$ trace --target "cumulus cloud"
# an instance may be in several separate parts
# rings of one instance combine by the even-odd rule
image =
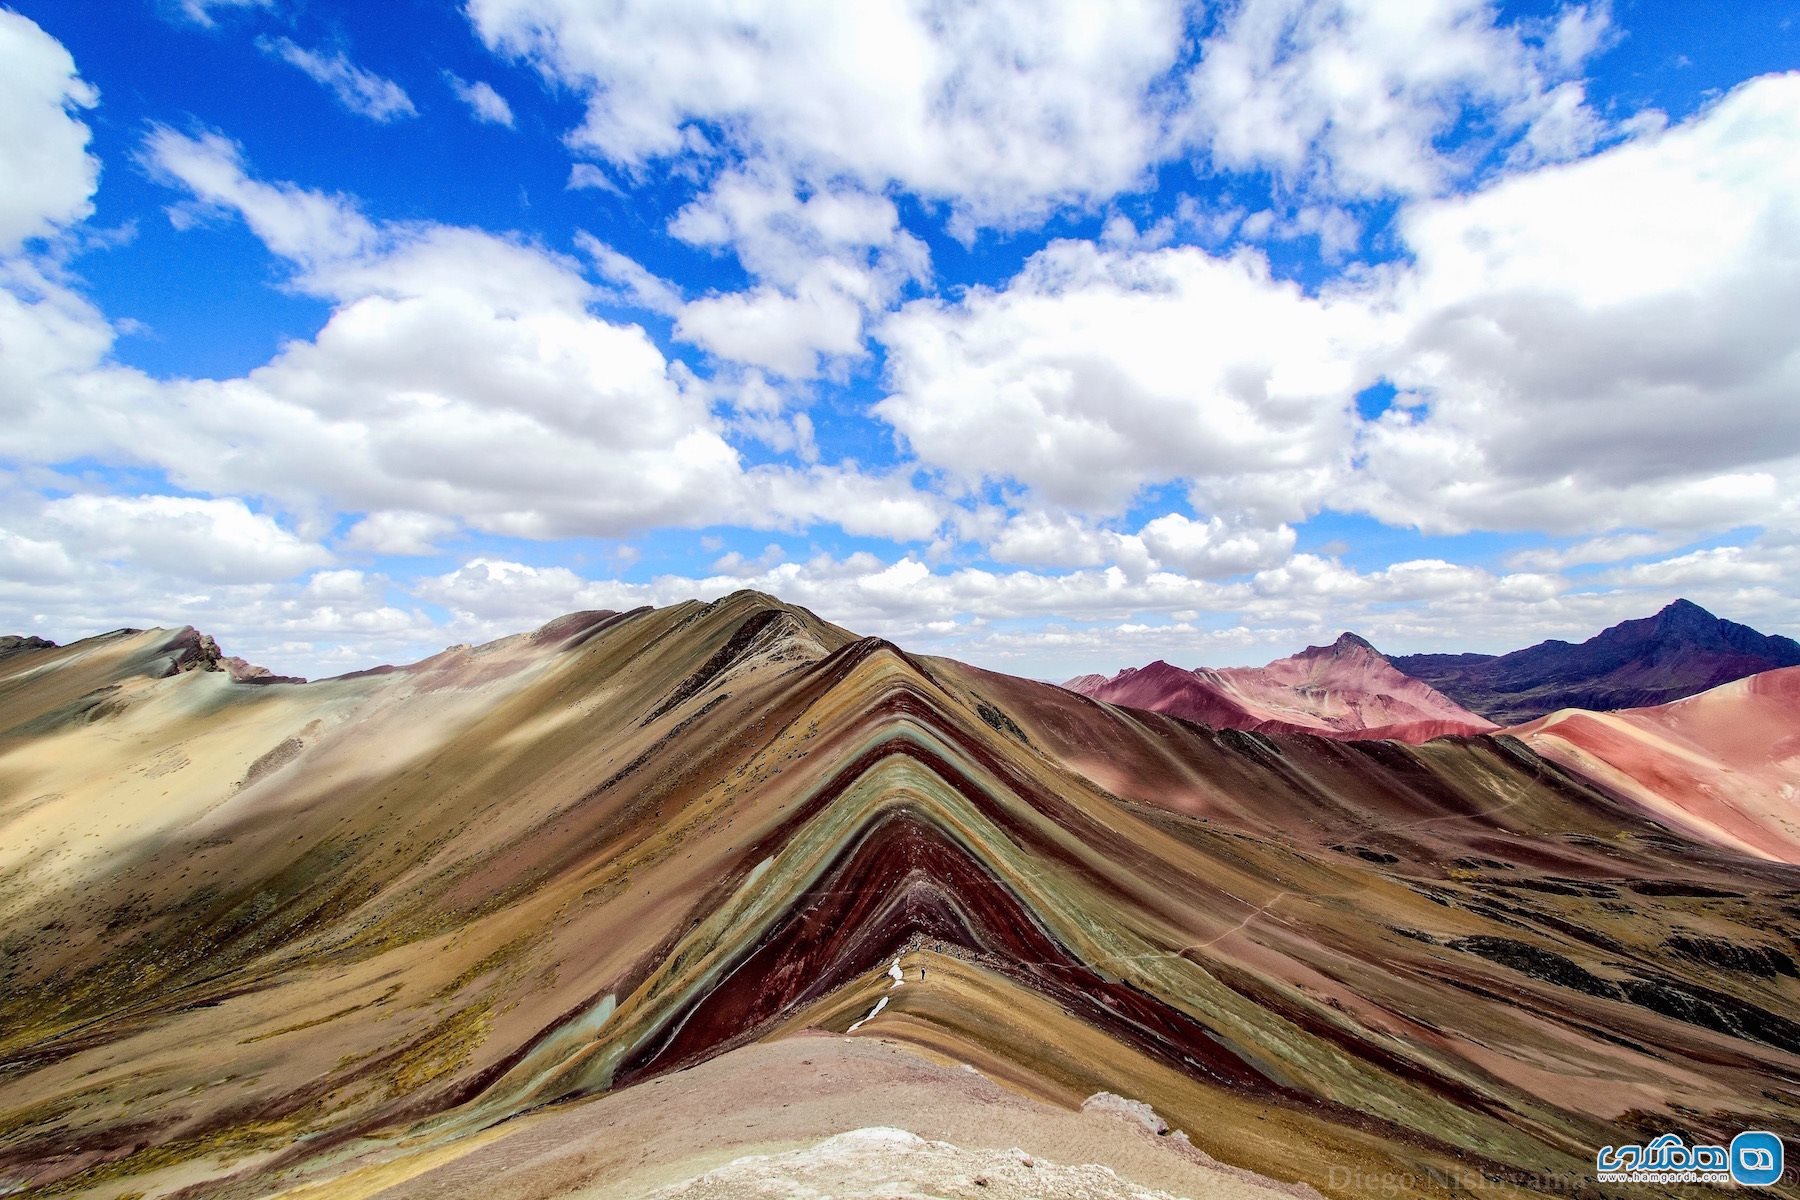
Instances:
[[[1517,569],[1536,570],[1558,570],[1573,566],[1614,562],[1661,553],[1683,546],[1689,539],[1686,535],[1649,532],[1630,532],[1587,538],[1561,548],[1535,548],[1515,552],[1507,556],[1507,564]]]
[[[371,660],[416,658],[442,644],[424,613],[396,608],[384,598],[385,580],[331,567],[331,553],[268,513],[255,511],[238,498],[80,493],[46,499],[6,478],[0,481],[0,608],[9,630],[36,632],[63,641],[128,625],[136,627],[195,625],[218,637],[225,649],[288,671],[316,675],[367,665]]]
[[[861,350],[862,313],[858,305],[841,291],[827,284],[802,287],[791,294],[765,285],[747,291],[702,297],[683,306],[677,326],[677,335],[725,360],[760,367],[791,378],[809,378],[817,373],[819,355],[852,356]]]
[[[811,189],[768,168],[727,172],[671,220],[669,232],[686,243],[707,248],[730,247],[758,283],[748,290],[713,294],[688,301],[677,313],[676,335],[732,363],[758,367],[791,378],[810,378],[819,372],[821,359],[848,359],[861,355],[867,314],[885,309],[906,285],[929,276],[929,254],[923,242],[901,228],[897,207],[890,199],[847,185]]]
[[[1140,533],[1146,548],[1161,562],[1197,578],[1222,578],[1279,565],[1290,556],[1298,538],[1293,528],[1283,524],[1274,529],[1232,529],[1217,516],[1205,521],[1193,520],[1181,514],[1169,514],[1149,522]]]
[[[995,571],[971,567],[936,569],[913,555],[890,561],[864,552],[843,557],[823,555],[774,563],[747,575],[740,560],[731,561],[732,573],[701,577],[665,576],[643,583],[584,579],[562,567],[543,568],[488,559],[477,560],[422,585],[419,595],[483,619],[523,620],[580,606],[622,607],[694,597],[709,598],[744,586],[769,591],[866,630],[918,629],[930,620],[978,614],[988,620],[1049,617],[1122,619],[1135,613],[1184,611],[1253,602],[1259,585],[1248,581],[1227,583],[1193,578],[1172,572],[1152,572],[1134,580],[1116,566],[1047,575],[1025,570]],[[1329,561],[1299,555],[1295,566],[1323,586],[1371,601],[1388,601],[1428,594],[1447,596],[1476,586],[1493,587],[1495,577],[1476,568],[1456,569],[1442,563],[1399,564],[1385,572],[1366,576]]]
[[[869,477],[851,466],[746,467],[714,405],[716,393],[666,358],[640,326],[601,321],[587,307],[600,296],[573,259],[516,238],[431,223],[375,224],[351,200],[250,176],[235,145],[216,135],[189,136],[158,128],[143,151],[154,170],[204,209],[236,215],[295,270],[293,286],[330,301],[333,312],[314,338],[291,341],[267,364],[237,379],[157,381],[105,363],[111,335],[94,312],[58,294],[0,309],[0,328],[17,319],[25,352],[1,370],[32,373],[21,393],[38,400],[0,435],[0,449],[28,461],[52,462],[87,454],[161,467],[182,487],[219,494],[258,495],[299,512],[413,513],[513,536],[623,535],[653,527],[736,523],[780,528],[823,521],[869,536],[924,538],[941,521],[941,502],[916,493],[904,476]],[[350,535],[356,548],[398,553],[430,543],[432,529],[391,527],[381,518]]]
[[[610,178],[602,168],[590,162],[579,162],[572,163],[565,187],[566,190],[596,190],[608,192],[620,196],[624,196],[624,190]]]
[[[1509,149],[1514,162],[1564,159],[1585,152],[1601,137],[1604,125],[1588,104],[1578,74],[1587,58],[1604,43],[1609,22],[1605,5],[1563,7],[1553,20],[1503,22],[1489,0],[1425,0],[1400,4],[1372,0],[1238,0],[1204,44],[1189,83],[1188,133],[1218,167],[1269,170],[1310,192],[1355,198],[1436,193],[1480,167],[1488,155]],[[1491,127],[1487,144],[1471,130]],[[1453,132],[1460,134],[1454,150],[1443,144]]]
[[[1397,288],[1409,333],[1394,351],[1390,375],[1406,395],[1366,435],[1363,504],[1384,520],[1444,532],[1480,527],[1599,533],[1625,524],[1686,532],[1758,523],[1800,484],[1800,366],[1790,315],[1800,304],[1800,74],[1753,79],[1680,126],[1652,132],[1578,162],[1516,175],[1472,195],[1419,204],[1402,216],[1401,233],[1417,260]]]
[[[356,521],[345,533],[342,544],[349,549],[389,555],[428,555],[438,553],[435,541],[455,531],[456,521],[437,514],[389,510],[371,513]]]
[[[1218,257],[1195,248],[1053,242],[1001,289],[973,288],[960,302],[914,301],[881,324],[891,394],[874,407],[923,461],[965,480],[1024,484],[1032,500],[1094,514],[1116,513],[1147,484],[1183,482],[1202,520],[1267,532],[1327,507],[1364,510],[1391,524],[1446,534],[1484,528],[1592,535],[1637,525],[1679,544],[1701,533],[1766,523],[1800,484],[1800,365],[1787,315],[1800,307],[1800,76],[1771,76],[1747,84],[1680,126],[1650,130],[1580,161],[1517,173],[1469,195],[1419,201],[1404,209],[1398,226],[1412,260],[1310,293],[1273,278],[1255,253]],[[1370,424],[1354,416],[1357,392],[1384,377],[1400,388],[1395,404]]]
[[[652,176],[680,180],[671,257],[580,234],[569,253],[521,235],[369,216],[356,198],[258,176],[226,136],[151,128],[139,159],[174,195],[181,227],[242,221],[283,266],[285,287],[324,302],[323,325],[237,378],[160,380],[116,361],[115,330],[67,268],[98,178],[82,114],[96,99],[64,50],[23,17],[0,11],[0,173],[21,183],[0,199],[0,451],[35,482],[0,476],[0,608],[54,637],[130,622],[194,622],[273,666],[314,674],[511,632],[573,608],[663,603],[755,585],[863,631],[1020,670],[1061,673],[1159,657],[1256,662],[1355,627],[1385,649],[1506,648],[1651,612],[1680,591],[1737,619],[1791,627],[1800,568],[1800,367],[1787,314],[1800,309],[1800,82],[1758,79],[1671,129],[1649,113],[1605,127],[1582,90],[1582,66],[1611,35],[1599,5],[1511,23],[1479,0],[1395,7],[1352,0],[1246,0],[1219,11],[1204,46],[1183,45],[1193,13],[1174,4],[918,7],[622,3],[606,20],[576,0],[471,0],[480,36],[576,90],[587,107],[569,185],[624,191]],[[488,553],[420,581],[352,569],[372,556],[471,554],[483,534],[550,539],[717,526],[778,532],[773,549],[722,554],[708,573],[619,582]],[[1437,532],[1532,529],[1559,537],[1493,567],[1431,556],[1360,567],[1298,547],[1296,525],[1326,507]],[[908,224],[922,213],[960,238],[1015,227],[1067,206],[1106,218],[1099,239],[1052,241],[1005,283],[925,298],[940,267]],[[1210,167],[1272,176],[1271,196],[1148,216],[1119,196],[1198,145]],[[1253,250],[1211,253],[1179,240],[1316,242],[1323,260],[1356,253],[1374,199],[1393,202],[1396,260],[1302,287]],[[263,44],[377,120],[411,113],[405,91],[343,58],[274,39]],[[869,413],[830,389],[865,362],[871,330],[885,352],[885,393]],[[728,291],[657,273],[697,252],[734,256],[747,282]],[[820,525],[900,544],[882,553],[790,554]],[[46,482],[51,464],[83,460],[148,469],[141,478]],[[901,453],[875,470],[821,452],[893,437]],[[513,116],[491,87],[449,78],[479,120]],[[1357,394],[1385,379],[1397,392],[1382,417],[1358,417]],[[621,308],[704,352],[681,360]]]
[[[977,223],[1008,223],[1055,202],[1109,196],[1138,182],[1163,137],[1162,103],[1153,86],[1176,62],[1183,36],[1183,7],[1174,0],[1132,0],[1099,8],[1074,0],[928,8],[895,0],[841,6],[768,0],[745,5],[703,0],[674,4],[636,0],[602,10],[578,0],[473,0],[466,8],[476,31],[493,50],[530,61],[549,78],[582,91],[589,106],[574,143],[620,165],[635,168],[692,151],[720,137],[815,184],[842,177],[879,192],[891,181],[916,194],[950,201]]]
[[[226,653],[239,655],[283,673],[317,678],[386,662],[415,661],[442,648],[447,638],[423,611],[389,604],[384,597],[387,581],[355,572],[327,571],[284,582],[202,581],[160,574],[134,563],[118,564],[83,558],[63,579],[29,578],[0,570],[0,608],[13,615],[12,629],[39,633],[61,642],[129,625],[137,628],[193,625],[214,636]],[[0,562],[7,558],[8,537],[0,537]]]
[[[496,51],[531,62],[548,77],[587,96],[587,117],[571,144],[631,175],[668,161],[706,181],[704,191],[669,224],[672,235],[697,246],[731,249],[755,281],[748,289],[692,297],[679,312],[676,334],[722,361],[797,379],[810,379],[863,356],[866,324],[930,271],[923,241],[901,228],[890,188],[950,203],[953,229],[966,238],[981,226],[1011,227],[1064,204],[1092,205],[1147,178],[1147,167],[1166,153],[1167,102],[1162,89],[1181,49],[1185,10],[1178,0],[1135,0],[1100,11],[1068,0],[1049,5],[1010,3],[928,11],[900,0],[837,7],[769,0],[750,5],[627,3],[604,13],[570,0],[477,0],[467,8],[478,34]],[[569,187],[616,187],[597,165],[576,163]]]
[[[161,182],[188,190],[196,207],[182,211],[191,217],[198,209],[241,217],[271,252],[307,271],[349,260],[374,249],[379,233],[348,197],[306,190],[290,183],[266,183],[249,176],[237,145],[218,133],[205,132],[193,137],[162,126],[152,126],[139,159]]]
[[[1370,377],[1368,359],[1381,334],[1380,316],[1359,300],[1307,295],[1298,285],[1273,279],[1262,256],[1247,251],[1222,259],[1190,246],[1138,251],[1064,240],[1040,251],[1004,289],[973,288],[960,304],[916,300],[885,321],[878,334],[887,348],[890,395],[874,407],[921,459],[970,481],[1011,479],[1027,486],[1036,500],[1091,513],[1118,512],[1147,483],[1186,480],[1211,516],[1268,528],[1316,510],[1349,462],[1352,396]]]
[[[54,540],[28,536],[8,530],[0,530],[0,579],[10,580],[15,588],[27,588],[66,581],[80,574],[77,562],[63,545]]]
[[[1497,648],[1510,648],[1549,636],[1588,635],[1603,625],[1647,612],[1667,601],[1659,591],[1578,592],[1554,577],[1528,573],[1501,574],[1438,560],[1412,560],[1367,573],[1316,555],[1295,555],[1283,566],[1242,579],[1212,580],[1153,570],[1135,577],[1115,566],[1055,573],[932,566],[911,555],[892,561],[868,554],[818,555],[803,560],[728,556],[706,576],[665,575],[641,583],[586,578],[570,570],[481,557],[416,585],[417,596],[452,611],[452,627],[470,639],[499,636],[576,608],[618,609],[715,597],[746,586],[773,593],[854,630],[902,639],[906,644],[1061,678],[1065,665],[1110,670],[1158,656],[1217,665],[1263,661],[1354,628],[1394,653],[1468,643],[1472,619]],[[1748,616],[1768,599],[1704,588],[1694,594]]]
[[[98,92],[79,76],[69,52],[32,21],[8,9],[0,9],[0,174],[7,182],[0,190],[0,256],[14,252],[28,239],[44,236],[86,217],[92,210],[91,197],[97,185],[100,162],[88,152],[89,128],[76,114],[98,103]]]
[[[330,92],[345,109],[381,123],[417,116],[417,110],[408,94],[398,83],[357,66],[343,51],[324,52],[306,49],[288,38],[262,36],[255,42],[260,49],[298,69]]]
[[[325,548],[298,538],[267,515],[254,512],[237,498],[202,498],[161,495],[121,496],[79,494],[48,501],[41,514],[44,524],[58,532],[63,547],[107,561],[140,564],[164,574],[201,579],[252,582],[283,580],[332,560]]]
[[[1070,513],[1034,508],[1010,516],[986,541],[985,551],[994,562],[1055,568],[1092,567],[1116,562],[1141,572],[1149,567],[1149,557],[1141,538],[1098,527]]]

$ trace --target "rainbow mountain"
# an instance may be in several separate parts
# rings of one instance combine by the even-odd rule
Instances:
[[[1220,729],[902,650],[754,592],[704,604],[567,616],[532,632],[399,667],[303,684],[234,669],[194,630],[125,631],[65,646],[11,647],[0,669],[0,1194],[221,1197],[590,1196],[883,1195],[902,1178],[937,1195],[1368,1196],[1401,1177],[1417,1195],[1518,1194],[1591,1175],[1595,1148],[1675,1129],[1711,1140],[1753,1127],[1800,1135],[1800,868],[1673,821],[1607,771],[1507,732],[1408,744]]]

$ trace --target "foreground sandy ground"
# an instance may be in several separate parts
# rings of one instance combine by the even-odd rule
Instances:
[[[1111,1198],[1180,1196],[1211,1200],[1317,1196],[1316,1192],[1224,1166],[1192,1147],[1181,1131],[1153,1132],[1150,1110],[1108,1096],[1074,1111],[1019,1094],[972,1068],[878,1037],[805,1033],[743,1048],[637,1088],[514,1122],[453,1146],[430,1148],[351,1171],[331,1183],[282,1192],[295,1200],[427,1200],[521,1200],[525,1197],[636,1198],[939,1196]]]

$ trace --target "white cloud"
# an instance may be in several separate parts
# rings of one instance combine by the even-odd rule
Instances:
[[[1001,563],[1059,568],[1092,567],[1128,560],[1140,573],[1150,564],[1141,539],[1094,526],[1069,513],[1033,508],[1009,517],[986,542],[988,557]]]
[[[794,286],[810,276],[818,259],[857,255],[904,241],[909,268],[919,266],[926,253],[923,245],[903,233],[895,204],[886,197],[846,185],[811,188],[768,168],[754,171],[739,168],[722,175],[699,197],[679,211],[669,224],[672,235],[698,247],[734,247],[747,270],[780,286]]]
[[[306,49],[288,38],[261,36],[256,43],[259,48],[297,68],[332,93],[344,108],[378,122],[387,123],[400,118],[417,116],[417,110],[407,93],[396,82],[358,67],[341,51],[326,53]]]
[[[63,46],[26,17],[0,7],[0,177],[7,181],[0,188],[0,257],[14,252],[27,239],[44,236],[82,219],[92,211],[91,199],[98,182],[99,161],[88,152],[89,128],[73,114],[98,103],[98,92],[78,75],[74,61]]]
[[[591,162],[573,162],[564,190],[580,190],[587,189],[604,191],[623,197],[625,193],[601,168]]]
[[[464,626],[478,624],[485,630],[513,631],[586,606],[597,590],[566,567],[536,567],[499,559],[475,558],[445,575],[421,581],[413,590],[419,597],[451,608]],[[633,607],[600,602],[594,607]]]
[[[1557,570],[1572,566],[1617,562],[1627,559],[1662,553],[1685,544],[1690,539],[1684,534],[1670,534],[1639,532],[1614,534],[1586,539],[1566,547],[1533,549],[1516,552],[1508,556],[1507,564],[1515,569],[1534,570]]]
[[[1222,578],[1281,564],[1292,554],[1297,538],[1294,529],[1284,524],[1274,529],[1233,529],[1217,517],[1201,522],[1173,513],[1148,522],[1140,533],[1144,544],[1159,562],[1197,578]]]
[[[189,21],[209,28],[216,24],[213,14],[217,10],[269,9],[274,7],[275,0],[180,0],[179,10]]]
[[[175,627],[191,624],[214,636],[226,654],[237,654],[281,673],[318,677],[387,662],[412,662],[442,648],[447,639],[425,614],[385,603],[383,579],[360,577],[360,587],[349,587],[355,572],[328,571],[284,583],[191,580],[159,574],[135,563],[111,564],[87,558],[76,564],[72,575],[58,580],[32,579],[0,570],[0,610],[14,615],[12,627],[65,641],[123,627]],[[0,535],[0,562],[7,557],[7,537]]]
[[[1090,513],[1118,512],[1146,483],[1186,480],[1203,510],[1234,523],[1269,528],[1314,511],[1350,460],[1350,398],[1368,376],[1367,360],[1381,333],[1379,319],[1356,300],[1307,296],[1298,286],[1272,279],[1262,257],[1246,252],[1222,259],[1190,247],[1135,252],[1064,240],[1039,252],[1003,290],[976,288],[957,306],[934,300],[910,303],[882,325],[892,394],[874,407],[924,460],[969,481],[1012,479],[1031,488],[1035,500]]]
[[[0,258],[0,347],[0,391],[8,420],[17,429],[35,422],[57,420],[54,403],[62,394],[58,380],[81,379],[97,382],[96,375],[109,374],[117,386],[129,386],[132,373],[111,371],[101,365],[112,344],[113,332],[97,309],[65,284],[26,260]],[[6,444],[6,434],[0,430],[0,445]]]
[[[106,561],[137,564],[165,575],[191,579],[254,582],[283,580],[331,561],[324,547],[302,541],[265,514],[252,512],[241,500],[158,495],[116,496],[77,494],[45,503],[41,519],[68,549]]]
[[[1234,528],[1216,516],[1204,521],[1173,512],[1150,520],[1135,534],[1095,526],[1070,513],[1032,508],[1011,516],[986,539],[987,555],[996,562],[1054,568],[1115,566],[1134,582],[1156,572],[1175,573],[1192,579],[1219,580],[1279,566],[1290,560],[1298,536],[1290,526]]]
[[[587,579],[570,570],[483,558],[418,584],[416,595],[454,611],[452,628],[471,639],[498,636],[577,608],[621,609],[716,597],[745,586],[770,592],[856,631],[901,639],[904,644],[1013,670],[1036,671],[1059,678],[1067,665],[1113,668],[1190,648],[1212,663],[1263,661],[1354,628],[1393,652],[1469,644],[1472,622],[1502,649],[1561,634],[1589,635],[1605,624],[1653,610],[1667,600],[1657,592],[1571,593],[1563,581],[1531,574],[1502,575],[1436,560],[1410,561],[1365,574],[1313,555],[1296,555],[1282,568],[1226,583],[1155,570],[1134,578],[1117,567],[1047,574],[1024,570],[935,569],[912,555],[889,561],[869,554],[778,560],[728,556],[706,577],[662,576],[643,583]],[[1198,613],[1216,614],[1216,627],[1197,623]]]
[[[1226,12],[1220,29],[1204,43],[1190,82],[1189,134],[1217,166],[1238,170],[1268,168],[1292,184],[1323,194],[1353,197],[1436,193],[1479,167],[1483,153],[1512,145],[1515,160],[1555,160],[1586,151],[1603,130],[1574,75],[1604,40],[1608,24],[1605,5],[1565,7],[1554,22],[1519,21],[1503,25],[1489,0],[1242,0]],[[1479,129],[1493,129],[1485,146]],[[1444,146],[1457,133],[1455,150]]]
[[[453,72],[445,71],[445,78],[454,93],[471,111],[479,122],[514,128],[515,118],[511,105],[486,81],[467,81]]]
[[[849,466],[814,465],[799,470],[764,465],[748,469],[735,493],[732,505],[743,505],[741,511],[726,510],[720,517],[733,524],[798,529],[821,523],[834,524],[849,534],[907,542],[924,541],[934,536],[951,514],[940,497],[915,488],[904,469],[878,475]]]
[[[578,0],[473,0],[466,8],[478,34],[497,52],[528,59],[551,79],[578,89],[588,98],[587,118],[572,141],[617,164],[635,169],[727,139],[741,151],[814,184],[842,178],[879,192],[891,182],[926,197],[948,200],[977,223],[1008,223],[1055,203],[1102,198],[1139,182],[1163,139],[1163,104],[1151,87],[1174,66],[1183,38],[1183,7],[1174,0],[1135,0],[1098,7],[1076,0],[929,7],[893,0],[846,5],[767,0],[734,5],[710,0],[636,0],[601,9]]]
[[[0,528],[0,577],[19,585],[39,585],[64,581],[79,575],[79,569],[74,559],[60,542],[50,539],[30,537]]]
[[[438,552],[435,541],[455,531],[457,522],[447,517],[428,513],[389,510],[371,513],[359,520],[346,531],[342,544],[347,548],[376,554],[397,555],[430,555]]]
[[[770,543],[754,559],[736,551],[726,553],[713,563],[711,569],[715,575],[753,576],[760,574],[785,561],[789,556],[784,547],[776,543]]]
[[[670,221],[670,233],[693,245],[711,248],[730,246],[758,283],[748,290],[707,296],[688,302],[678,313],[677,336],[731,362],[762,368],[792,378],[810,378],[820,371],[819,359],[850,359],[861,355],[866,314],[885,309],[908,283],[929,277],[929,254],[923,242],[902,229],[894,202],[851,186],[808,189],[770,169],[728,171]]]
[[[139,159],[164,183],[188,190],[202,209],[238,215],[273,253],[309,271],[327,264],[350,260],[373,251],[379,235],[374,225],[361,215],[350,198],[307,190],[288,183],[265,183],[248,175],[237,145],[215,132],[189,136],[163,126],[152,126]]]
[[[799,399],[770,383],[760,371],[749,370],[723,388],[714,380],[714,393],[726,396],[731,413],[728,426],[734,435],[761,444],[777,454],[791,454],[809,464],[818,463],[820,455],[811,418],[805,411],[788,411],[790,403]]]
[[[296,271],[295,286],[331,301],[332,313],[314,338],[287,342],[269,363],[237,379],[159,381],[105,363],[111,335],[94,311],[53,289],[31,304],[0,291],[0,329],[18,328],[21,352],[0,365],[35,402],[0,431],[0,450],[25,461],[54,462],[86,455],[159,467],[183,488],[216,494],[264,496],[295,513],[407,513],[516,537],[618,536],[660,526],[745,525],[780,529],[826,521],[866,536],[928,538],[943,520],[942,502],[917,492],[904,475],[869,476],[852,465],[747,468],[730,441],[731,400],[716,414],[717,392],[667,360],[641,327],[598,320],[587,309],[600,295],[572,259],[516,239],[440,224],[370,222],[349,200],[251,178],[235,146],[216,135],[189,137],[159,128],[146,144],[144,159],[206,209],[237,214]],[[353,548],[397,553],[428,546],[434,530],[378,517],[349,536]],[[811,447],[810,428],[787,416],[796,451]],[[759,399],[746,410],[756,417],[783,416]]]
[[[635,260],[584,231],[578,231],[575,237],[576,246],[592,259],[599,274],[616,287],[622,301],[651,312],[672,315],[680,310],[683,300],[680,290],[671,282],[652,273]]]
[[[1788,314],[1800,307],[1800,75],[1757,79],[1683,125],[1647,133],[1584,160],[1518,173],[1469,196],[1416,202],[1402,212],[1400,231],[1416,259],[1310,294],[1272,279],[1254,254],[1219,259],[1195,249],[1053,243],[1002,289],[973,288],[961,302],[915,301],[882,324],[892,394],[874,408],[924,461],[964,480],[1024,483],[1032,500],[1094,514],[1116,513],[1145,484],[1182,481],[1202,519],[1266,533],[1328,504],[1434,532],[1495,529],[1597,534],[1633,525],[1674,541],[1769,521],[1800,482],[1800,368]],[[1400,386],[1396,404],[1366,427],[1352,416],[1355,393],[1385,375]]]
[[[817,373],[819,355],[852,356],[861,350],[862,313],[858,305],[838,290],[827,285],[807,288],[791,294],[764,285],[745,292],[708,296],[684,305],[676,328],[677,336],[725,360],[763,368],[791,378],[809,378]]]
[[[1798,557],[1791,550],[1773,554],[1762,548],[1741,546],[1724,546],[1695,551],[1672,558],[1614,569],[1600,576],[1598,582],[1617,586],[1681,591],[1706,586],[1746,587],[1760,584],[1780,586],[1793,580]]]
[[[573,0],[474,0],[477,30],[579,89],[589,108],[569,186],[605,186],[670,171],[696,189],[665,229],[686,247],[735,255],[749,282],[705,295],[584,234],[570,255],[525,238],[434,223],[373,221],[354,198],[257,178],[225,137],[152,130],[141,160],[180,194],[177,221],[243,220],[329,316],[253,372],[217,380],[156,379],[114,361],[114,328],[54,258],[15,253],[29,238],[79,232],[98,177],[81,111],[96,99],[60,45],[0,8],[0,167],[21,183],[0,199],[0,450],[35,480],[0,479],[0,607],[57,638],[121,623],[194,622],[278,669],[339,669],[513,631],[574,607],[624,607],[759,586],[862,630],[1020,670],[1094,654],[1108,667],[1180,649],[1256,662],[1355,627],[1386,649],[1509,648],[1548,636],[1581,636],[1685,593],[1733,618],[1792,629],[1800,587],[1800,370],[1789,314],[1800,309],[1800,76],[1757,80],[1672,130],[1648,114],[1619,124],[1613,148],[1565,165],[1601,134],[1577,76],[1607,32],[1595,9],[1509,26],[1473,0],[1391,11],[1360,3],[1253,0],[1225,11],[1196,86],[1241,54],[1246,99],[1175,123],[1182,15],[1172,8],[836,6],[621,5],[613,24]],[[1071,205],[1096,209],[1188,138],[1276,175],[1276,197],[1157,221],[1110,212],[1098,243],[1053,242],[1006,285],[892,308],[932,278],[931,256],[901,219],[920,199],[960,236]],[[798,548],[817,524],[915,546],[915,553],[723,555],[708,574],[627,583],[484,556],[415,587],[419,605],[388,599],[409,582],[336,566],[331,555],[432,555],[490,534],[552,539],[714,525],[766,529]],[[1359,570],[1326,553],[1296,554],[1295,524],[1326,505],[1432,530],[1529,529],[1575,536],[1574,546],[1511,555],[1502,571],[1431,557]],[[1311,290],[1275,278],[1259,254],[1211,255],[1172,238],[1316,238],[1327,255],[1360,245],[1364,197],[1400,196],[1399,261]],[[49,464],[84,458],[159,471],[188,496],[78,494],[45,501]],[[887,349],[889,395],[859,427],[813,377],[848,378],[872,326]],[[290,47],[361,111],[410,112],[404,92],[342,59]],[[662,315],[721,365],[701,379],[636,325],[595,317],[625,305]],[[819,455],[892,429],[917,458],[874,470]],[[1125,524],[1148,486],[1185,488],[1192,509]],[[1385,376],[1400,387],[1395,406],[1372,426],[1355,417],[1356,392]],[[1440,135],[1471,124],[1496,130],[1480,165]],[[1768,531],[1743,544],[1691,549],[1706,534],[1749,525]],[[1000,569],[961,566],[972,542]]]
[[[1791,316],[1800,304],[1800,74],[1754,79],[1682,125],[1642,136],[1581,161],[1517,175],[1470,196],[1420,204],[1402,216],[1401,233],[1417,259],[1396,290],[1411,334],[1395,348],[1389,373],[1406,394],[1363,439],[1367,464],[1362,502],[1382,520],[1445,532],[1475,527],[1581,533],[1633,526],[1671,534],[1760,523],[1800,485],[1800,368]]]

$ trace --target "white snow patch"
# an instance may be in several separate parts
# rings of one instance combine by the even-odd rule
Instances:
[[[876,1016],[887,1006],[888,997],[882,996],[867,1015],[863,1018],[855,1022],[848,1028],[847,1032],[853,1032],[862,1025]]]

